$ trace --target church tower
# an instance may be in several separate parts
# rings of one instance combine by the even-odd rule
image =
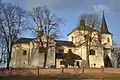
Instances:
[[[112,47],[112,35],[109,31],[107,25],[105,18],[104,11],[102,17],[101,31],[101,42],[103,46],[103,50],[105,51],[103,51],[106,57],[107,54],[112,61],[112,51],[111,53]]]
[[[102,37],[101,41],[103,45],[107,45],[105,44],[109,45],[105,47],[107,48],[111,48],[112,46],[112,35],[109,31],[107,25],[105,18],[104,11],[103,14],[101,27],[101,37]]]

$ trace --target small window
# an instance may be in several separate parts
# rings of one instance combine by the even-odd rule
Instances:
[[[111,39],[107,38],[107,42],[110,42],[110,40]]]
[[[23,50],[23,55],[27,55],[27,51],[25,50]]]
[[[27,63],[24,59],[23,64],[27,64]]]
[[[95,50],[91,49],[90,51],[90,55],[95,55]]]
[[[74,38],[72,35],[72,40],[73,42]]]
[[[65,65],[65,61],[60,61],[60,65]]]

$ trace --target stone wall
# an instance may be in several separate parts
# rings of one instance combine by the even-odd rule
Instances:
[[[0,76],[32,76],[47,75],[52,76],[64,74],[70,74],[72,75],[85,74],[83,73],[87,74],[85,73],[90,74],[96,74],[111,73],[120,73],[120,68],[58,68],[54,69],[48,68],[45,69],[41,68],[19,68],[21,69],[15,68],[12,68],[8,69],[0,69]]]

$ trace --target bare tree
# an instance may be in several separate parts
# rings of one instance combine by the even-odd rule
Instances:
[[[32,20],[33,23],[32,24],[34,23],[34,26],[29,28],[31,29],[32,32],[33,30],[33,34],[37,37],[38,41],[37,44],[40,44],[37,46],[42,48],[41,49],[44,54],[44,62],[43,66],[45,69],[46,65],[47,57],[48,53],[48,49],[50,49],[51,45],[52,44],[53,44],[51,40],[52,40],[56,39],[59,35],[59,26],[58,22],[59,24],[58,20],[60,20],[54,15],[50,12],[48,8],[44,6],[45,7],[39,7],[35,8],[30,12],[30,16]]]
[[[90,50],[92,46],[97,46],[95,47],[102,46],[100,39],[100,32],[99,31],[100,27],[99,29],[100,25],[100,18],[95,14],[84,14],[80,16],[80,20],[81,18],[80,23],[80,24],[78,28],[79,32],[79,36],[83,36],[84,38],[84,40],[81,40],[80,38],[79,45],[77,46],[81,46],[85,44],[86,45],[86,49],[87,57],[86,55],[87,63],[88,68],[90,66],[89,61],[89,57],[91,50]],[[83,32],[81,32],[82,29]],[[97,36],[99,37],[96,37]]]
[[[115,43],[113,43],[112,56],[113,59],[112,62],[113,67],[120,67],[120,45]]]
[[[9,66],[11,58],[12,48],[14,41],[18,38],[20,33],[25,29],[25,11],[19,7],[15,5],[9,4],[3,4],[1,7],[0,20],[1,36],[1,40],[2,42],[4,39],[4,44],[6,48],[7,58],[7,68],[9,68]]]
[[[5,67],[5,65],[7,62],[7,55],[5,42],[3,38],[0,38],[0,54],[1,52],[0,57],[0,63],[1,67]]]
[[[95,29],[100,29],[101,21],[99,20],[101,20],[99,16],[97,14],[93,13],[89,13],[85,14],[82,14],[80,17],[80,19],[82,19],[86,22],[84,23],[90,27],[93,27]]]
[[[6,50],[5,39],[3,38],[2,27],[0,27],[0,54],[1,52],[0,57],[0,63],[1,67],[4,67],[7,61],[7,54]],[[0,1],[0,14],[1,16],[4,5],[1,0]]]

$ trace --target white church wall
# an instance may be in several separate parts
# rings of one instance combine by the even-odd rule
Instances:
[[[37,51],[34,55],[31,61],[31,67],[43,67],[44,61],[44,53],[40,53]],[[55,48],[54,47],[48,50],[47,59],[46,66],[47,68],[53,66],[55,66]]]
[[[55,66],[55,54],[56,50],[55,52],[55,47],[53,47],[48,50],[47,61],[46,65],[49,67],[54,66]]]
[[[101,34],[101,40],[102,44],[108,44],[106,46],[107,48],[111,48],[113,44],[112,39],[112,34]]]
[[[64,66],[60,65],[60,62],[64,60],[62,59],[56,59],[56,68],[60,68]]]
[[[89,55],[90,63],[90,67],[94,67],[94,63],[95,65],[95,67],[100,68],[100,67],[104,67],[104,57],[103,48],[100,46],[96,47],[92,47],[91,49],[95,50],[95,55]]]
[[[12,58],[10,64],[11,67],[18,68],[27,68],[28,66],[28,62],[29,48],[29,44],[17,44],[13,46],[12,57],[11,55]],[[26,51],[26,53],[24,56],[23,52]]]

